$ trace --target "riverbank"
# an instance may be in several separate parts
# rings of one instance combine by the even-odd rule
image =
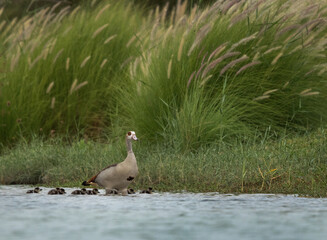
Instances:
[[[327,134],[325,130],[320,130],[316,132],[294,137],[287,137],[277,140],[271,140],[240,142],[230,145],[219,144],[201,148],[195,152],[182,152],[175,150],[171,146],[159,145],[151,145],[145,138],[134,144],[133,148],[139,165],[139,175],[131,186],[135,189],[142,189],[150,186],[159,191],[166,191],[177,192],[181,191],[200,192],[243,193],[273,193],[296,194],[314,197],[327,197]],[[80,187],[81,182],[89,178],[108,165],[124,160],[126,152],[123,140],[109,144],[99,143],[84,140],[68,144],[58,139],[52,139],[45,141],[36,139],[29,143],[22,142],[12,149],[6,148],[0,157],[0,174],[1,184],[29,184],[51,186],[74,187]]]

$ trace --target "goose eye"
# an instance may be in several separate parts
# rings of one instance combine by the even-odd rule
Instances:
[[[131,132],[128,132],[129,137],[131,134]]]

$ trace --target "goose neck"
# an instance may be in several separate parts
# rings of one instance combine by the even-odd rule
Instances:
[[[132,140],[131,139],[127,139],[126,137],[126,142],[127,152],[129,153],[133,153],[132,146]]]

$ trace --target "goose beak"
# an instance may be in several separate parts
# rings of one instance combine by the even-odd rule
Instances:
[[[134,136],[133,134],[132,138],[133,140],[138,141],[138,139],[135,134]]]

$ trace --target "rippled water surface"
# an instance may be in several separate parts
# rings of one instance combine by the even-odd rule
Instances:
[[[40,194],[25,194],[29,186],[0,186],[0,233],[1,239],[117,239],[239,239],[310,239],[327,239],[327,199],[302,198],[289,195],[268,195],[264,194],[246,195],[230,195],[214,193],[199,194],[187,193],[170,193],[138,194],[126,196],[105,196],[102,189],[100,195],[73,195],[69,194],[75,189],[66,189],[67,195],[47,195],[49,189],[44,188]]]

